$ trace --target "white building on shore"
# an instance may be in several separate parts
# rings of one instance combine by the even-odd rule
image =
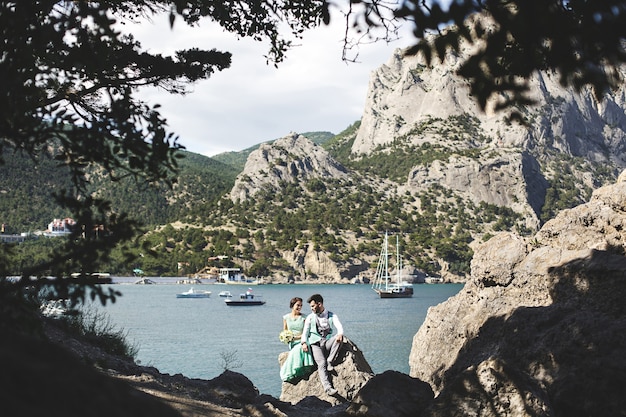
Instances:
[[[67,236],[72,232],[72,228],[77,224],[73,219],[69,218],[65,218],[63,219],[55,219],[49,223],[48,228],[43,234],[44,236],[48,237]]]

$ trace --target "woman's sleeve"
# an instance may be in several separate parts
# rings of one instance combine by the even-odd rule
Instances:
[[[305,320],[303,330],[301,337],[301,343],[308,343],[308,338],[310,331],[310,316],[306,316],[308,317]]]

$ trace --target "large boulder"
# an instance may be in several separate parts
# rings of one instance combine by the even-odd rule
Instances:
[[[344,342],[339,352],[336,365],[330,375],[331,381],[338,392],[334,397],[326,394],[320,382],[317,369],[310,374],[297,381],[289,382],[283,382],[280,398],[281,401],[297,404],[308,397],[316,397],[325,402],[330,406],[339,404],[353,399],[361,388],[373,377],[373,373],[362,352],[353,342],[344,336]],[[288,352],[284,352],[279,355],[279,363],[281,367],[287,356]]]
[[[386,371],[373,377],[358,393],[345,412],[350,416],[357,417],[416,417],[428,405],[432,402],[434,395],[431,387],[426,383],[402,373],[395,371]]]
[[[624,388],[626,384],[626,242],[626,171],[615,184],[596,190],[589,203],[562,212],[548,223],[532,238],[523,238],[511,233],[502,233],[477,248],[472,263],[471,279],[457,295],[431,309],[414,339],[409,360],[411,376],[429,382],[437,396],[426,415],[432,416],[469,415],[485,417],[498,416],[551,416],[622,415],[626,407]]]

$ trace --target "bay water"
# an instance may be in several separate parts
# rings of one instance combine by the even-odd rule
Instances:
[[[188,290],[192,285],[177,284],[175,279],[151,278],[157,285],[134,285],[132,280],[114,278],[112,286],[123,294],[115,303],[103,307],[113,327],[126,333],[128,341],[138,349],[137,362],[146,366],[155,366],[161,373],[182,374],[190,378],[209,379],[217,377],[227,368],[245,375],[261,393],[279,397],[281,390],[278,355],[288,349],[277,339],[282,327],[282,316],[290,311],[289,300],[296,295],[304,300],[303,314],[310,314],[310,309],[305,299],[317,292],[324,297],[324,306],[339,317],[344,327],[345,334],[363,353],[374,373],[393,370],[409,374],[408,360],[413,337],[423,322],[429,307],[438,304],[454,295],[462,288],[462,284],[416,284],[414,297],[404,299],[380,299],[369,285],[264,285],[249,287],[267,302],[261,306],[227,306],[219,295],[219,291],[229,291],[236,297],[248,288],[243,286],[210,284],[193,285],[195,289],[212,291],[210,298],[185,299],[175,295]]]

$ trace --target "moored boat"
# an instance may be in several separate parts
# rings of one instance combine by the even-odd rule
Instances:
[[[209,298],[212,292],[208,291],[199,291],[195,290],[192,286],[188,291],[181,293],[176,294],[176,298]]]
[[[397,236],[396,238],[396,270],[395,281],[389,274],[388,232],[385,232],[384,240],[375,277],[373,282],[372,287],[378,294],[380,298],[409,298],[413,296],[413,287],[412,283],[401,280],[402,263],[399,251],[399,245]]]
[[[221,291],[219,294],[220,297],[232,297],[232,293],[231,295],[230,291]]]
[[[247,306],[262,305],[266,303],[260,296],[252,294],[252,290],[248,289],[247,293],[240,294],[239,298],[233,298],[229,297],[224,300],[226,305],[233,306]]]
[[[441,277],[435,277],[427,276],[426,278],[425,276],[424,282],[427,284],[433,284],[444,283],[444,279]]]
[[[87,279],[95,281],[95,283],[105,284],[109,284],[113,282],[110,273],[102,272],[95,272],[93,273],[72,273],[71,276],[73,278],[83,279]]]

